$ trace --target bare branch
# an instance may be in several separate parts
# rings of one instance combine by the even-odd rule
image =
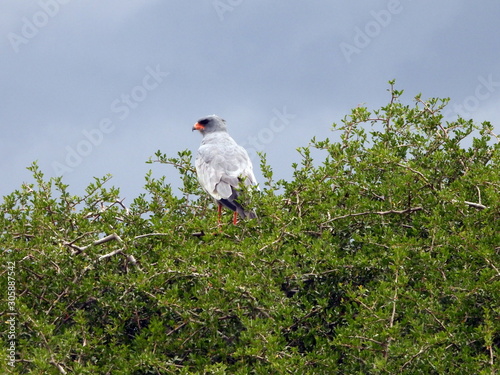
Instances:
[[[124,241],[115,233],[112,234],[107,236],[101,239],[94,242],[93,245],[99,245],[108,242],[112,240],[116,240],[121,243]]]
[[[91,234],[96,233],[95,231],[92,231],[84,233],[76,238],[72,241],[69,242],[65,242],[64,245],[71,247],[72,247],[73,244],[84,237]]]
[[[478,192],[478,198],[479,202],[477,203],[482,204],[481,201],[481,191],[479,187],[477,186],[476,185],[476,189]]]
[[[123,254],[123,248],[119,249],[118,249],[104,255],[102,255],[97,259],[100,261],[107,258],[111,257],[117,254]]]
[[[132,265],[137,266],[137,261],[133,255],[126,255],[126,258]]]
[[[50,363],[56,367],[59,371],[61,374],[66,375],[67,373],[61,365],[53,360]]]
[[[494,359],[495,355],[493,351],[492,345],[488,345],[487,348],[489,352],[490,356],[490,360],[489,363],[492,367],[494,364]]]
[[[484,258],[489,265],[496,271],[498,277],[500,277],[500,271],[489,259],[485,257],[486,258]]]
[[[484,209],[488,208],[488,207],[480,203],[476,203],[467,201],[464,201],[464,203],[472,207],[480,209]]]
[[[394,326],[394,322],[396,313],[396,302],[398,298],[398,283],[399,273],[397,268],[396,267],[395,281],[394,279],[395,289],[393,299],[393,303],[391,316],[389,322],[389,328],[391,328]],[[388,359],[389,351],[389,347],[393,339],[389,336],[386,343],[385,344],[384,357]]]
[[[454,199],[450,202],[455,203],[463,203],[471,207],[473,207],[481,210],[484,209],[488,208],[488,207],[480,203],[471,202],[467,201],[459,201]]]
[[[134,239],[138,239],[147,237],[156,236],[168,236],[171,234],[165,233],[147,233],[149,234],[145,234],[139,235],[134,237]]]
[[[112,234],[107,236],[101,239],[99,239],[95,241],[88,245],[81,247],[74,244],[79,238],[83,237],[83,235],[76,239],[70,242],[64,242],[64,245],[74,249],[72,255],[77,255],[83,252],[89,248],[93,246],[101,245],[102,244],[108,242],[112,240],[116,240],[121,243],[124,241],[115,233]],[[90,232],[86,234],[93,233],[94,232]]]
[[[397,271],[396,270],[396,275],[394,283],[396,286],[393,299],[393,307],[391,316],[389,324],[389,326],[391,329],[394,325],[394,321],[396,313],[396,302],[398,298],[398,289],[397,285],[398,281],[398,277],[399,275]]]
[[[497,141],[500,141],[500,137],[491,130],[493,129],[488,129],[487,132],[487,134],[489,134],[496,138]]]
[[[126,214],[129,214],[130,212],[128,208],[129,207],[126,207],[123,203],[123,201],[126,199],[124,198],[120,200],[117,199],[113,204],[117,204],[121,206],[126,212]]]

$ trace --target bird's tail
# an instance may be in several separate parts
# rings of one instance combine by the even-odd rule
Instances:
[[[243,218],[253,219],[257,218],[255,211],[251,210],[245,210],[244,208],[237,200],[221,199],[219,202],[226,207],[236,212]]]

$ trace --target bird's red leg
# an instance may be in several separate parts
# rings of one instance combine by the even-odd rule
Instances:
[[[235,211],[233,215],[233,224],[236,225],[238,221],[237,216],[238,215],[236,211]]]
[[[220,228],[221,224],[221,218],[222,210],[222,206],[219,202],[218,204],[218,225]]]

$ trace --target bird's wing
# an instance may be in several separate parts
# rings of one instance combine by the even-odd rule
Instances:
[[[199,181],[203,188],[212,196],[217,200],[230,198],[233,194],[233,189],[237,188],[241,180],[244,180],[247,185],[255,185],[256,181],[248,154],[244,148],[236,144],[233,139],[226,135],[219,135],[216,137],[212,137],[203,142],[199,149],[195,164]]]

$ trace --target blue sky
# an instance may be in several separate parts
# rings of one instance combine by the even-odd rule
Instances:
[[[480,121],[489,120],[500,133],[500,2],[386,0],[382,1],[323,1],[203,0],[197,1],[125,0],[50,0],[28,1],[4,0],[0,6],[0,127],[0,168],[4,177],[0,182],[0,194],[4,196],[32,178],[26,168],[36,159],[47,177],[62,174],[72,193],[80,195],[94,176],[113,175],[110,185],[119,187],[128,204],[141,192],[146,172],[152,168],[154,176],[166,175],[175,187],[180,182],[177,173],[171,166],[144,163],[158,150],[173,156],[180,150],[189,149],[195,152],[202,138],[190,128],[198,118],[215,113],[226,119],[231,135],[251,151],[264,151],[278,178],[290,178],[291,163],[300,160],[295,148],[306,145],[313,136],[333,138],[331,124],[340,121],[352,108],[362,104],[374,109],[388,103],[388,80],[397,79],[397,88],[406,90],[402,100],[409,103],[418,92],[425,97],[450,97],[449,118],[458,114]]]

